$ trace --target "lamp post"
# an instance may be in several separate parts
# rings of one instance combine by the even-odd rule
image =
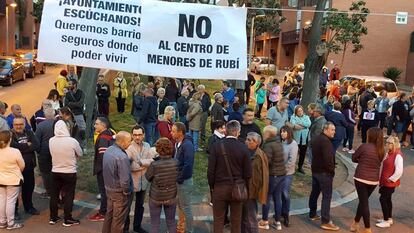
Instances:
[[[250,34],[250,39],[249,44],[250,42],[249,51],[249,56],[248,67],[250,70],[250,66],[253,54],[253,48],[255,37],[255,30],[254,28],[255,24],[255,20],[256,18],[265,17],[265,15],[263,11],[259,11],[259,14],[252,17],[251,27]]]
[[[14,8],[18,6],[17,5],[14,1],[13,3],[9,4],[6,5],[6,55],[9,55],[9,7],[10,7]]]

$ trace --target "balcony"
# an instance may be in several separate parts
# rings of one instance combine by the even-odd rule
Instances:
[[[282,33],[282,44],[285,45],[291,44],[295,44],[299,43],[300,33],[300,29],[296,29],[298,30],[294,30],[285,32]]]
[[[304,27],[302,34],[302,41],[305,42],[309,42],[310,38],[310,34],[311,32],[310,28],[305,29]],[[324,41],[326,40],[327,35],[327,31],[326,29],[322,29],[321,40]]]

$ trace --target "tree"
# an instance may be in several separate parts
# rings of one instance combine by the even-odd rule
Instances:
[[[319,88],[319,75],[322,68],[325,63],[325,58],[323,54],[319,55],[316,50],[317,46],[321,43],[322,28],[325,8],[327,0],[318,0],[314,17],[312,22],[312,26],[310,30],[310,36],[308,54],[305,60],[304,85],[303,86],[307,88],[303,88],[301,104],[306,111],[308,104],[315,102],[318,94]]]
[[[282,10],[265,10],[265,16],[263,17],[257,18],[255,22],[256,34],[266,33],[269,36],[268,55],[270,58],[271,50],[271,36],[279,34],[281,30],[279,25],[284,22],[286,18],[282,16]],[[252,7],[261,8],[280,9],[281,7],[280,2],[276,0],[251,0]],[[268,67],[270,64],[270,59],[268,59]]]
[[[323,26],[330,30],[330,35],[327,41],[328,54],[326,55],[326,59],[331,51],[337,54],[342,52],[341,66],[342,66],[345,58],[345,55],[350,45],[354,46],[353,47],[352,53],[356,53],[362,49],[361,38],[363,35],[367,35],[368,31],[367,27],[364,24],[370,11],[369,9],[365,7],[366,3],[362,0],[360,0],[352,3],[350,9],[349,7],[350,14],[343,12],[339,12],[338,9],[332,9],[330,13],[327,16]]]
[[[34,16],[36,21],[39,23],[41,22],[42,13],[44,2],[44,0],[36,0],[38,1],[33,1],[33,16]]]

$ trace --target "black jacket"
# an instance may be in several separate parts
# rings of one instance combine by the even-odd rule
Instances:
[[[179,96],[179,91],[177,87],[174,87],[168,84],[165,89],[165,96],[169,102],[177,102],[177,100]]]
[[[312,167],[312,173],[327,173],[333,175],[335,174],[335,154],[331,140],[323,133],[319,135],[312,139],[312,156],[313,154],[312,164],[311,169]]]
[[[142,96],[137,94],[132,97],[133,102],[132,103],[131,114],[135,117],[139,117],[141,113],[143,107],[143,103],[145,98]]]
[[[11,147],[18,149],[21,153],[23,157],[25,164],[25,170],[31,170],[35,168],[36,166],[36,158],[35,151],[39,150],[39,143],[32,130],[24,130],[23,134],[19,134],[12,130],[12,138]],[[31,142],[31,145],[27,144]]]
[[[164,114],[165,109],[168,105],[169,107],[169,102],[167,98],[163,98],[159,103],[158,114],[160,115]]]
[[[78,89],[74,92],[70,91],[66,93],[65,98],[65,102],[64,106],[65,106],[69,107],[74,115],[81,115],[83,114],[84,102],[85,96],[82,90]]]
[[[254,85],[256,81],[253,75],[252,74],[248,74],[248,78],[245,82],[245,90],[250,90],[250,87]]]
[[[94,158],[93,175],[97,175],[98,173],[102,171],[103,163],[103,156],[109,146],[110,147],[114,142],[113,134],[110,130],[106,130],[101,133],[98,136],[95,143],[95,154]]]
[[[185,117],[187,113],[189,107],[189,103],[188,99],[187,99],[183,96],[182,96],[178,98],[177,105],[178,112],[180,117]]]
[[[140,115],[139,124],[155,123],[157,120],[157,105],[158,107],[157,98],[154,96],[149,96],[144,98],[142,110]]]
[[[42,108],[35,112],[35,113],[30,119],[30,124],[31,126],[33,131],[35,132],[38,124],[45,120],[45,114],[44,116],[43,106]]]
[[[210,151],[210,155],[208,159],[208,173],[207,175],[210,188],[213,189],[217,185],[226,185],[230,190],[232,186],[232,182],[225,163],[224,154],[221,148],[221,143],[223,143],[225,149],[232,173],[233,179],[236,180],[243,179],[247,183],[252,174],[252,169],[251,164],[250,153],[245,144],[234,138],[226,138],[218,142],[213,145]]]
[[[52,160],[49,148],[49,141],[54,135],[54,120],[45,120],[38,125],[36,130],[35,135],[40,145],[38,151],[37,149],[38,155],[38,160],[39,170],[42,172],[50,172],[52,168]]]
[[[176,149],[175,154],[175,159],[177,159],[178,163],[178,175],[177,182],[178,184],[182,184],[185,180],[192,178],[193,175],[194,157],[195,154],[194,149],[192,137],[186,136],[183,140],[180,146]]]
[[[212,122],[220,120],[225,121],[224,117],[224,113],[223,106],[220,104],[216,102],[215,102],[212,107],[211,112],[211,120]]]
[[[211,99],[208,93],[204,93],[201,99],[201,103],[203,112],[208,112],[211,105]]]
[[[259,127],[256,123],[253,122],[252,124],[245,124],[241,123],[241,129],[239,139],[243,141],[244,142],[247,137],[247,134],[251,132],[255,132],[262,136],[261,131]]]
[[[96,94],[99,102],[102,103],[107,103],[109,102],[109,98],[111,94],[110,88],[108,84],[104,83],[105,84],[97,84],[96,90]]]
[[[360,105],[363,111],[367,109],[367,105],[368,101],[373,100],[375,98],[377,98],[377,94],[376,96],[375,92],[369,93],[371,92],[365,91],[364,91],[360,97]]]
[[[400,100],[399,100],[395,102],[392,107],[392,115],[396,121],[397,119],[397,115],[399,119],[399,122],[402,122],[409,119],[410,117],[409,118],[408,106],[406,106],[407,103]]]
[[[214,133],[209,137],[207,146],[206,151],[207,154],[210,154],[210,151],[212,147],[214,144],[224,138],[220,138],[215,134]]]
[[[175,203],[177,192],[177,179],[178,175],[177,164],[177,160],[174,159],[168,156],[160,156],[158,160],[152,162],[145,174],[145,177],[151,184],[149,195],[150,199],[160,204],[170,204]]]

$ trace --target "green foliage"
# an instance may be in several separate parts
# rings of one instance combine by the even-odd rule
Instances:
[[[370,12],[370,10],[364,6],[366,5],[365,1],[360,0],[352,3],[350,9],[349,7],[350,14],[338,11],[338,9],[330,9],[335,12],[329,13],[324,22],[323,26],[331,31],[331,35],[327,42],[328,51],[333,52],[337,54],[341,52],[345,53],[348,47],[351,43],[353,47],[352,53],[356,53],[362,49],[361,38],[363,35],[367,35],[368,31],[367,27],[364,24]]]
[[[44,0],[38,0],[33,2],[33,16],[34,16],[36,21],[39,23],[41,22],[43,6],[44,4]]]
[[[278,10],[279,11],[271,10],[264,11],[265,17],[257,17],[255,21],[256,34],[267,33],[270,35],[275,35],[279,34],[280,30],[280,24],[284,22],[286,18],[282,16],[282,11]],[[267,8],[280,9],[281,7],[279,0],[251,0],[252,7],[261,8]],[[259,13],[255,11],[250,11],[249,15],[249,19],[253,17]]]
[[[27,12],[26,7],[26,1],[24,0],[18,0],[16,1],[17,5],[17,9],[19,13],[18,16],[18,25],[20,30],[23,30],[24,24],[26,17]]]
[[[383,72],[383,76],[392,80],[397,84],[398,84],[400,77],[400,76],[403,71],[400,69],[396,67],[389,67]]]

